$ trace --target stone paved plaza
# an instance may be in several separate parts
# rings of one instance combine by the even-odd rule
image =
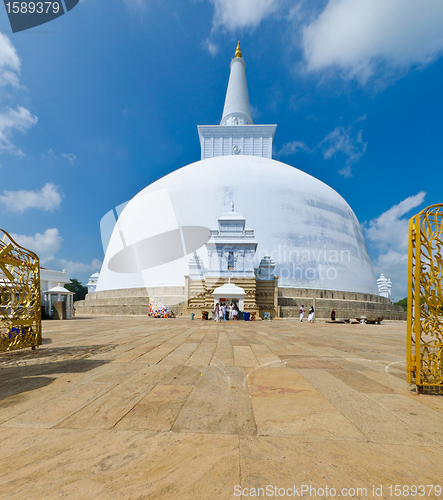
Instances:
[[[426,486],[425,494],[395,496],[394,485],[443,485],[443,397],[427,395],[418,396],[405,380],[405,322],[395,322],[376,325],[301,323],[291,320],[268,322],[216,322],[137,317],[96,317],[43,323],[44,345],[39,349],[0,354],[1,393],[0,426],[0,499],[223,499],[250,498],[255,491],[262,498],[289,498],[296,487],[335,488],[338,496],[343,497],[350,488],[367,488],[348,495],[355,498],[437,498],[436,490]],[[325,491],[309,491],[303,494],[312,498],[330,498]],[[373,486],[383,486],[382,496],[373,494]]]

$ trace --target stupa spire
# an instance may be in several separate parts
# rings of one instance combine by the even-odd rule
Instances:
[[[231,62],[230,66],[231,70],[230,75],[222,118],[220,125],[248,125],[253,124],[251,112],[245,70],[245,62],[240,47],[240,43],[238,42],[234,57]]]

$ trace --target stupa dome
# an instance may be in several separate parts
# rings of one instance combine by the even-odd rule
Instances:
[[[188,274],[190,257],[196,266],[207,265],[208,257],[205,245],[220,216],[228,212],[235,202],[235,210],[242,213],[249,227],[255,231],[255,239],[258,244],[253,268],[258,268],[262,258],[266,256],[276,262],[275,275],[279,277],[278,286],[283,287],[349,291],[376,294],[377,288],[374,272],[359,222],[349,205],[335,190],[303,171],[272,159],[272,143],[277,125],[254,125],[251,119],[244,60],[238,45],[235,58],[231,60],[231,71],[221,125],[204,125],[198,127],[201,149],[201,160],[174,171],[145,188],[130,201],[119,216],[109,240],[96,291],[131,288],[184,286],[184,276]]]
[[[96,290],[164,286],[183,286],[184,276],[187,272],[190,255],[181,251],[181,257],[148,269],[132,269],[130,273],[112,271],[108,265],[114,256],[125,248],[183,227],[216,228],[218,216],[230,210],[231,200],[235,200],[235,208],[245,216],[248,226],[254,229],[258,244],[256,268],[264,255],[269,255],[276,263],[275,273],[279,278],[279,286],[351,291],[377,294],[376,280],[360,225],[350,206],[335,190],[301,170],[277,161],[261,157],[232,155],[216,157],[199,161],[172,172],[144,189],[130,201],[121,214],[110,241]],[[203,240],[196,252],[203,262],[208,261]],[[159,251],[166,244],[158,240]]]

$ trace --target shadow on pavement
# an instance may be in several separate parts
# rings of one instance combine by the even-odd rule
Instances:
[[[108,360],[97,360],[87,359],[91,356],[112,350],[113,346],[104,346],[64,347],[54,348],[45,348],[34,351],[28,350],[8,352],[0,354],[0,401],[15,395],[37,389],[48,385],[61,375],[72,373],[83,373],[97,368],[109,362]]]

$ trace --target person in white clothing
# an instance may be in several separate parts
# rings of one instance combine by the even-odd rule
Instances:
[[[313,306],[312,305],[309,311],[308,320],[308,322],[314,322],[315,316],[315,311]]]
[[[236,304],[234,304],[233,313],[233,320],[237,320],[238,318],[238,312],[239,312],[238,308]]]
[[[304,305],[301,305],[300,309],[299,310],[300,318],[300,322],[304,321],[303,320],[304,312]]]
[[[220,321],[224,318],[224,314],[223,310],[224,311],[223,305],[224,304],[220,303],[219,310],[219,321]]]

